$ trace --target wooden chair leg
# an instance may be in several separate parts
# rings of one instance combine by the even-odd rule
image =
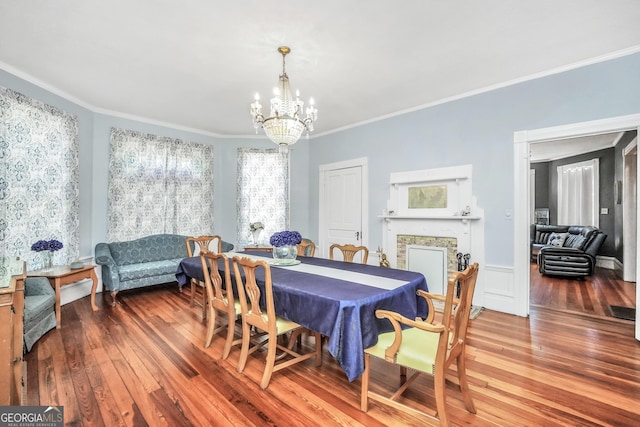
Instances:
[[[227,335],[223,351],[222,358],[223,360],[228,358],[229,356],[235,333],[235,324],[236,318],[229,318],[227,326]]]
[[[275,364],[277,345],[277,337],[273,337],[270,333],[268,340],[269,340],[268,345],[266,362],[265,369],[261,383],[261,387],[264,391],[268,387],[274,368]]]
[[[457,358],[456,365],[457,363],[457,373],[460,387],[465,405],[468,411],[475,414],[476,412],[475,406],[472,398],[466,374],[466,362],[464,356],[465,352],[463,351]]]
[[[368,411],[368,391],[369,387],[370,365],[370,355],[365,353],[364,358],[365,366],[364,371],[361,377],[361,411],[366,412]]]
[[[316,367],[318,367],[322,366],[322,356],[323,338],[321,334],[316,332],[314,332],[315,345],[316,345],[315,351]]]
[[[215,328],[216,316],[215,311],[211,305],[209,305],[210,309],[209,310],[209,315],[207,325],[207,331],[204,348],[208,348],[210,346],[214,332]]]
[[[446,410],[445,377],[445,373],[440,370],[436,370],[433,378],[434,384],[434,391],[436,403],[437,412],[437,416],[442,426],[450,426]]]
[[[191,289],[190,302],[190,307],[194,307],[195,303],[195,299],[196,283],[195,279],[191,279],[190,284]]]
[[[248,357],[250,340],[250,329],[248,324],[243,320],[242,329],[243,330],[242,335],[242,339],[241,350],[237,368],[238,372],[243,372]]]
[[[201,282],[199,282],[199,285],[202,285],[201,287],[202,297],[202,312],[203,320],[207,320],[207,311],[208,313],[207,306],[209,305],[208,300],[208,296],[206,290],[206,286]]]

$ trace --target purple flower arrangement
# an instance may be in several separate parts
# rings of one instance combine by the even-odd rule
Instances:
[[[49,251],[53,252],[59,250],[63,248],[63,243],[55,239],[50,240],[39,240],[32,245],[30,250],[38,252],[45,251]]]
[[[297,231],[281,231],[273,234],[270,239],[270,244],[275,247],[279,247],[289,245],[294,245],[299,244],[302,240],[301,234]]]

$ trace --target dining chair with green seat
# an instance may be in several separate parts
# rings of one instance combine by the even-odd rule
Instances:
[[[455,361],[458,381],[466,408],[471,413],[476,413],[466,374],[465,352],[466,346],[466,336],[471,306],[478,273],[478,263],[474,263],[464,271],[455,273],[449,276],[446,296],[434,294],[420,290],[416,293],[426,300],[429,310],[426,319],[411,320],[397,313],[385,310],[376,310],[376,317],[388,319],[392,323],[393,331],[380,334],[376,345],[365,350],[365,368],[361,382],[361,410],[367,412],[369,398],[386,404],[402,411],[438,419],[441,425],[450,426],[446,405],[445,375],[450,365]],[[400,388],[389,397],[368,390],[371,368],[371,356],[383,359],[390,363],[400,365],[402,379]],[[432,375],[436,406],[434,415],[409,407],[398,400],[404,392],[422,372]],[[434,300],[444,302],[444,307],[441,316],[435,316]],[[417,371],[406,381],[406,368]],[[460,294],[456,298],[456,289]],[[409,327],[402,330],[402,325]]]
[[[204,278],[207,300],[207,330],[204,347],[209,348],[214,334],[218,333],[226,327],[226,337],[221,359],[226,359],[229,355],[232,346],[241,344],[242,340],[238,339],[234,340],[235,326],[236,319],[240,315],[241,311],[240,303],[238,299],[234,297],[232,284],[230,277],[230,269],[228,257],[224,253],[200,252],[200,257]],[[215,326],[217,317],[215,313],[224,313],[227,318],[227,323],[221,326],[216,329]],[[221,276],[219,267],[221,261],[223,265],[224,278]]]
[[[312,240],[305,238],[303,238],[301,242],[302,243],[297,244],[297,255],[300,256],[313,257],[315,253],[316,246],[314,242]]]
[[[188,257],[196,256],[199,254],[214,251],[218,253],[222,252],[222,238],[218,235],[212,235],[210,236],[205,235],[197,237],[189,237],[185,239]],[[206,305],[207,297],[205,290],[204,282],[201,282],[196,279],[192,278],[190,282],[191,290],[191,300],[190,304],[192,308],[196,303],[202,307],[203,313],[203,319],[206,319],[207,311]],[[197,301],[195,297],[197,286],[201,287],[202,293],[202,301]]]
[[[350,244],[341,245],[339,244],[332,244],[329,249],[329,255],[331,260],[334,260],[334,249],[339,249],[342,253],[343,261],[348,262],[353,262],[355,256],[360,252],[362,252],[362,257],[361,264],[367,264],[368,256],[369,251],[367,247],[363,246],[357,246]]]
[[[234,273],[241,307],[243,336],[240,356],[238,364],[238,372],[243,372],[249,355],[267,344],[266,362],[260,388],[267,389],[273,372],[315,357],[317,364],[321,363],[321,341],[320,334],[315,333],[315,351],[304,354],[298,353],[278,343],[278,336],[303,328],[297,323],[276,315],[272,287],[271,270],[269,264],[263,260],[254,261],[246,257],[234,256],[233,261]],[[251,327],[267,333],[268,339],[259,342],[250,347]],[[256,273],[260,268],[264,272],[264,294],[265,308],[260,307],[261,290],[256,280]],[[276,350],[284,352],[277,357],[279,361],[276,365]]]

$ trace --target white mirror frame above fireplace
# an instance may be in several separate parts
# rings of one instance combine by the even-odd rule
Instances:
[[[392,267],[422,272],[426,277],[429,290],[438,294],[443,292],[447,274],[457,270],[457,253],[470,254],[470,263],[478,262],[482,271],[484,264],[484,210],[478,207],[472,192],[472,165],[462,165],[451,167],[394,173],[390,174],[389,187],[389,198],[386,209],[381,214],[383,230],[383,249]],[[446,186],[446,206],[420,209],[409,208],[409,187]],[[483,275],[479,274],[473,305],[483,305]],[[414,250],[420,252],[417,256],[407,253]],[[445,265],[448,271],[442,271]]]

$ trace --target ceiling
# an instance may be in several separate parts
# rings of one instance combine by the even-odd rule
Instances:
[[[248,108],[257,91],[266,101],[277,81],[282,61],[276,50],[279,45],[289,45],[293,51],[287,58],[287,73],[305,101],[312,95],[319,111],[315,135],[324,134],[547,73],[640,50],[640,0],[540,0],[527,2],[508,0],[397,0],[299,2],[291,0],[274,2],[250,0],[232,2],[149,0],[23,0],[0,2],[0,68],[95,111],[212,135],[242,137],[255,135]]]
[[[530,151],[530,162],[534,163],[552,161],[609,148],[614,147],[625,132],[616,132],[614,133],[609,133],[579,137],[535,143],[529,145]]]

